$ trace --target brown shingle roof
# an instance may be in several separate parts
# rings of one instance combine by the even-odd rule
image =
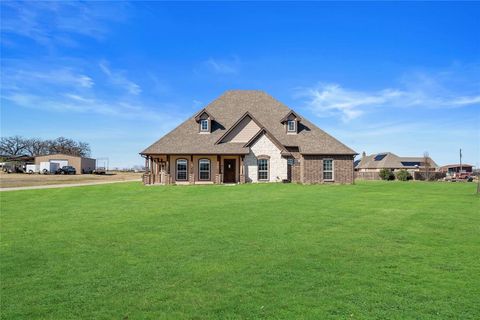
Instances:
[[[440,167],[440,169],[444,169],[460,167],[460,166],[465,167],[473,167],[473,165],[467,164],[448,164],[450,165],[445,165]]]
[[[304,118],[300,124],[298,135],[287,134],[284,125],[280,122],[291,109],[264,92],[255,90],[234,90],[226,92],[208,105],[205,109],[215,120],[212,125],[212,134],[198,134],[198,124],[193,116],[140,153],[143,154],[210,154],[230,153],[245,154],[249,152],[249,148],[244,147],[243,143],[224,143],[216,144],[220,137],[246,113],[249,113],[284,146],[298,146],[302,154],[346,154],[353,155],[357,153],[346,146]]]
[[[419,163],[418,168],[423,166],[424,158],[422,157],[400,157],[390,152],[385,152],[383,153],[373,154],[362,158],[355,168],[358,169],[379,169],[383,168],[394,169],[405,168],[405,169],[418,167],[414,163]],[[437,167],[437,164],[430,158],[428,158],[431,167]]]

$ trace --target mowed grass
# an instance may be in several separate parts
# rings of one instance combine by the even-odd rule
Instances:
[[[365,182],[354,185],[311,186],[272,184],[225,186],[145,187],[137,183],[1,193],[1,316],[5,319],[338,319],[480,319],[480,198],[475,195],[476,184],[461,183]]]

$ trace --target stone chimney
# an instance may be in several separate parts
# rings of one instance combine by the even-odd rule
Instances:
[[[366,157],[366,153],[364,150],[362,153],[362,158],[365,157]]]

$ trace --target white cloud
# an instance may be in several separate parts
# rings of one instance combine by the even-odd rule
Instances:
[[[107,34],[109,29],[108,25],[112,22],[120,22],[125,20],[127,11],[125,7],[129,5],[125,3],[108,3],[82,2],[71,1],[67,2],[45,2],[37,1],[25,2],[3,1],[0,4],[2,11],[2,29],[1,27],[2,39],[6,36],[15,35],[31,39],[40,44],[50,46],[56,44],[60,44],[69,46],[76,45],[76,42],[72,36],[77,35],[85,36],[97,39],[101,39]]]
[[[349,121],[369,112],[373,112],[377,107],[400,108],[418,108],[435,109],[456,108],[480,104],[480,95],[475,88],[476,84],[475,79],[465,79],[461,81],[462,85],[451,85],[452,76],[457,78],[461,75],[448,73],[446,78],[444,73],[436,75],[431,75],[423,73],[416,73],[402,79],[402,86],[395,88],[388,88],[375,91],[364,91],[345,88],[338,84],[321,84],[308,88],[301,88],[297,90],[296,97],[304,100],[304,106],[319,117],[340,116],[343,121]]]
[[[94,97],[83,96],[75,93],[64,93],[54,96],[47,96],[36,94],[16,92],[8,94],[2,96],[2,98],[20,107],[42,110],[49,112],[66,112],[91,113],[128,119],[144,119],[152,121],[158,121],[167,119],[174,121],[170,116],[156,111],[152,108],[147,107],[143,104],[122,100],[105,100]]]
[[[231,59],[218,59],[210,58],[203,63],[209,71],[213,72],[213,73],[225,75],[237,74],[239,71],[240,63],[240,59],[236,56],[235,56]]]
[[[92,67],[90,72],[84,72],[83,66],[88,64],[82,61],[77,61],[68,67],[55,65],[52,63],[44,62],[40,64],[34,64],[18,61],[8,60],[7,66],[2,70],[1,85],[1,93],[2,105],[43,110],[47,112],[65,112],[92,113],[117,117],[155,121],[170,119],[172,123],[175,122],[167,112],[158,111],[159,105],[152,106],[138,95],[141,90],[139,86],[125,78],[122,73],[113,72],[104,63],[102,72]],[[118,86],[129,93],[126,95],[117,94]],[[163,110],[172,110],[172,106],[162,104]]]
[[[302,91],[299,95],[307,98],[307,107],[313,111],[318,117],[330,116],[339,112],[344,120],[349,120],[361,116],[364,112],[362,108],[367,106],[384,104],[386,102],[391,99],[394,99],[403,94],[401,92],[389,90],[385,90],[371,93],[345,89],[336,84],[326,84],[324,85],[320,85],[314,88],[309,88]]]
[[[112,71],[109,67],[107,61],[102,61],[99,65],[103,73],[108,76],[108,77],[112,83],[121,87],[125,89],[129,94],[136,95],[140,94],[142,90],[140,86],[134,82],[126,78],[124,74],[125,72]]]
[[[56,69],[44,68],[38,70],[34,70],[23,68],[12,70],[12,68],[6,68],[3,75],[6,79],[1,83],[8,87],[14,83],[25,85],[30,83],[34,83],[38,82],[52,85],[65,86],[73,86],[85,88],[89,88],[93,87],[95,83],[91,77],[76,71],[70,68],[61,67]]]
[[[93,80],[89,77],[84,75],[81,75],[78,80],[79,80],[79,82],[82,87],[86,87],[89,88],[93,86],[94,84]]]
[[[458,97],[458,98],[451,101],[452,104],[457,105],[463,106],[464,105],[479,104],[480,102],[480,95],[478,96],[462,97]]]

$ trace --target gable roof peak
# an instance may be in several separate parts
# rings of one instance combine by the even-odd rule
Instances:
[[[247,117],[248,117],[257,124],[258,127],[263,128],[263,125],[255,119],[255,117],[251,115],[252,114],[248,111],[246,111],[227,131],[214,143],[217,144],[221,143],[224,139],[224,138],[228,136],[228,134],[232,131]]]
[[[244,147],[248,147],[252,145],[257,139],[263,135],[267,136],[279,149],[282,153],[288,153],[288,152],[284,145],[280,144],[282,143],[276,139],[275,136],[270,133],[265,127],[261,127],[259,131],[244,145]]]
[[[203,114],[207,114],[210,119],[210,120],[214,121],[216,119],[205,109],[207,108],[204,108],[198,112],[194,117],[195,121],[198,122]]]
[[[283,123],[287,121],[290,116],[290,115],[294,115],[298,122],[299,120],[299,123],[302,119],[296,112],[290,109],[290,111],[282,118],[280,122]]]

